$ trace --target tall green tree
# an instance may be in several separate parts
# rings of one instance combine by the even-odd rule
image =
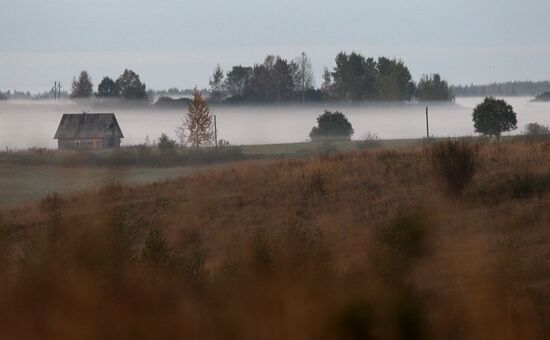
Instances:
[[[80,74],[78,79],[74,78],[73,77],[72,86],[71,98],[87,98],[93,95],[93,86],[92,81],[87,71],[82,71]]]
[[[300,95],[302,102],[305,102],[306,97],[306,93],[310,90],[314,89],[314,77],[312,65],[310,59],[304,51],[300,56],[293,60],[290,66],[293,80],[294,87],[294,91]]]
[[[323,94],[325,98],[331,98],[334,96],[333,85],[332,75],[328,67],[324,67],[324,71],[322,76],[323,82],[321,86],[321,91]]]
[[[511,131],[517,129],[517,116],[512,106],[502,99],[496,99],[492,97],[487,97],[484,101],[475,108],[472,115],[475,131],[484,135],[497,137],[499,140],[502,133]]]
[[[294,77],[293,79],[295,65],[277,56],[268,55],[262,64],[257,64],[252,68],[236,66],[227,74],[227,78],[225,82],[225,86],[228,92],[234,97],[250,101],[261,102],[277,102],[290,101],[294,96]]]
[[[262,64],[258,64],[253,67],[249,85],[247,88],[245,96],[250,100],[261,102],[270,102],[274,101],[281,96],[285,81],[283,73],[285,66],[281,64],[279,58],[272,55],[268,55]]]
[[[266,102],[271,101],[274,96],[275,91],[274,89],[272,77],[274,61],[271,60],[272,56],[268,56],[264,64],[256,65],[253,67],[249,85],[246,90],[245,95],[249,100],[255,101]]]
[[[383,57],[379,57],[377,64],[377,80],[376,84],[378,100],[393,101],[398,101],[409,100],[413,97],[416,87],[409,70],[401,60],[390,59]]]
[[[349,55],[341,51],[336,58],[336,66],[332,74],[335,94],[338,99],[356,101],[370,99],[374,99],[376,95],[375,86],[377,75],[376,63],[372,57],[367,59],[360,54],[353,52]]]
[[[210,79],[209,83],[211,91],[211,95],[212,99],[216,102],[221,102],[224,96],[224,74],[223,70],[219,64],[217,64]]]
[[[227,74],[224,84],[225,89],[231,96],[238,97],[243,97],[245,94],[249,86],[253,71],[251,67],[234,66]]]
[[[447,82],[441,78],[440,74],[433,74],[431,75],[424,75],[420,81],[418,85],[417,93],[417,97],[419,101],[454,101],[454,95],[452,91],[449,87]]]
[[[146,85],[142,83],[138,74],[131,70],[125,69],[122,75],[117,79],[116,84],[123,98],[129,100],[139,100],[147,98]]]
[[[280,101],[290,101],[292,97],[294,87],[292,74],[291,67],[287,61],[287,60],[277,57],[273,66],[271,77],[273,82],[274,92],[274,97],[271,98],[271,100],[282,102]]]
[[[100,84],[99,83],[98,88],[97,97],[102,97],[106,98],[119,97],[120,95],[120,90],[117,85],[115,81],[109,77],[104,77]]]

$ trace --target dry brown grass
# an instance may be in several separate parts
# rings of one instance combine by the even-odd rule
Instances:
[[[547,339],[550,335],[550,208],[550,143],[507,143],[481,146],[479,170],[460,198],[446,196],[421,148],[395,151],[384,150],[326,155],[306,160],[255,162],[202,174],[189,178],[141,187],[110,186],[96,192],[70,197],[51,196],[40,204],[0,212],[0,338],[35,339],[139,339],[162,338],[221,339]]]

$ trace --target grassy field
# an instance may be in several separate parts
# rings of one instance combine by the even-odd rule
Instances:
[[[73,193],[81,191],[100,189],[105,186],[115,183],[130,185],[131,184],[142,184],[165,180],[188,175],[204,169],[204,167],[184,167],[162,168],[130,167],[67,167],[35,165],[31,166],[4,162],[0,162],[0,207],[7,208],[38,200],[53,192],[64,193]]]
[[[72,152],[39,149],[34,151],[15,153],[0,153],[0,207],[11,207],[41,199],[51,192],[70,193],[88,190],[97,189],[112,183],[127,184],[143,184],[185,176],[215,166],[222,166],[226,161],[219,162],[214,158],[210,165],[178,165],[168,168],[164,163],[160,166],[134,165],[113,166],[95,165],[90,152],[80,156]],[[284,157],[288,158],[305,157],[324,152],[331,152],[360,150],[360,142],[331,142],[330,144],[322,143],[305,143],[238,146],[244,158],[260,158],[264,159]],[[394,141],[379,141],[373,146],[387,148],[405,147],[421,143],[419,140],[396,140]],[[101,151],[96,154],[99,159],[105,159],[114,153],[110,151]]]
[[[205,171],[192,176],[144,186],[108,186],[102,190],[65,197],[53,195],[34,205],[0,211],[0,338],[105,339],[192,338],[197,339],[549,339],[550,328],[550,142],[517,143],[509,142],[479,145],[459,144],[440,148],[429,146],[322,154],[311,158],[248,162]]]
[[[399,140],[353,141],[335,141],[328,143],[318,142],[263,145],[246,145],[235,147],[231,153],[220,158],[210,154],[189,160],[185,159],[172,161],[172,155],[165,160],[159,154],[155,159],[155,150],[150,147],[144,159],[135,159],[134,149],[126,149],[120,154],[116,151],[105,150],[94,153],[86,152],[82,154],[69,151],[62,151],[39,149],[17,152],[0,152],[0,188],[0,207],[11,207],[38,200],[51,192],[70,193],[100,188],[110,183],[131,184],[143,184],[186,176],[208,168],[225,166],[229,163],[248,161],[256,159],[296,159],[312,157],[321,154],[340,152],[351,152],[376,149],[400,149],[421,146],[426,142],[421,139],[403,139]]]
[[[277,144],[253,145],[246,145],[240,146],[242,149],[244,154],[251,155],[269,156],[273,155],[292,156],[309,155],[323,149],[323,147],[329,147],[334,151],[357,151],[363,148],[362,141],[334,141],[329,144],[321,142],[305,142],[299,143]],[[398,148],[409,147],[421,144],[424,141],[421,139],[397,139],[393,140],[380,140],[373,142],[371,147],[390,148]]]

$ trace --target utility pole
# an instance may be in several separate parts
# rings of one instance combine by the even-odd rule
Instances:
[[[54,97],[54,101],[60,101],[61,99],[61,87],[62,89],[61,82],[59,81],[54,81],[54,85],[52,88]]]
[[[426,122],[427,140],[428,142],[430,138],[429,127],[429,108],[430,107],[426,106]]]
[[[217,130],[217,118],[215,114],[214,117],[214,129],[215,145],[216,150],[218,147]]]

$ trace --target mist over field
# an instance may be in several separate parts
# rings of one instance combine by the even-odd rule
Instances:
[[[380,103],[353,104],[271,105],[213,106],[213,113],[217,116],[219,138],[236,145],[249,144],[268,144],[302,142],[308,140],[309,131],[316,123],[316,118],[326,109],[342,111],[347,115],[355,130],[354,139],[360,139],[368,132],[376,133],[382,139],[395,139],[421,138],[425,136],[425,104],[405,103],[384,104]],[[32,147],[56,148],[57,144],[53,137],[63,113],[96,112],[114,112],[124,133],[123,145],[135,145],[144,143],[147,136],[152,143],[164,132],[175,139],[176,135],[175,130],[184,120],[185,109],[158,109],[151,107],[128,108],[120,107],[106,107],[96,108],[72,102],[59,103],[47,102],[36,102],[0,101],[0,148],[22,149]],[[457,98],[455,103],[442,103],[428,104],[430,108],[430,134],[439,137],[448,137],[474,135],[471,113],[474,107],[481,102],[484,98]],[[527,123],[536,122],[546,125],[550,124],[550,102],[531,102],[529,97],[511,97],[506,99],[518,112],[518,134]]]

